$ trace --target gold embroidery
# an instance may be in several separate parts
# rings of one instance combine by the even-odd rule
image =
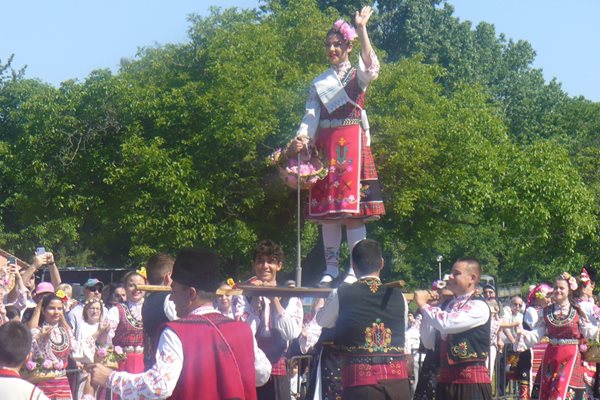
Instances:
[[[471,358],[476,358],[478,353],[469,351],[473,351],[468,349],[468,345],[466,341],[464,341],[452,347],[451,350],[452,355],[462,359]]]
[[[358,281],[360,282],[367,285],[372,293],[376,293],[381,286],[382,284],[380,280],[376,278],[365,278],[367,279],[362,279]]]
[[[391,329],[385,327],[385,325],[379,318],[369,327],[365,328],[365,346],[369,352],[379,351],[386,352],[390,349],[389,346],[391,343],[392,337],[392,333]]]

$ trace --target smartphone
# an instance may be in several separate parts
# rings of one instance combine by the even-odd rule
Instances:
[[[45,248],[43,247],[37,247],[35,253],[37,255],[44,255],[46,252]]]
[[[17,264],[16,257],[12,256],[9,256],[8,259],[8,264],[15,264],[15,265]]]

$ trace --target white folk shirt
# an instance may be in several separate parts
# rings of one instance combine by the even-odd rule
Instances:
[[[421,309],[423,320],[421,326],[421,340],[424,346],[429,349],[433,349],[435,345],[435,330],[441,332],[441,338],[445,340],[449,334],[456,334],[485,324],[489,318],[491,313],[489,307],[485,301],[474,301],[471,299],[473,292],[464,295],[457,296],[450,301],[445,311],[440,308],[426,304]]]
[[[264,320],[273,322],[273,326],[266,329],[277,329],[280,333],[283,340],[289,341],[298,338],[301,334],[303,318],[303,310],[302,303],[299,298],[291,297],[282,314],[269,315],[271,310],[275,311],[274,307],[270,307],[271,299],[260,296],[253,296],[251,302],[244,300],[242,319],[250,326],[255,336],[260,325],[261,319],[261,313],[258,306],[262,301],[263,306],[262,311]],[[258,332],[258,336],[268,334],[265,332]]]
[[[172,395],[182,370],[184,357],[182,342],[173,330],[165,327],[160,336],[156,353],[156,362],[151,369],[143,373],[135,374],[124,372],[113,372],[110,376],[107,386],[118,396],[123,400],[146,399],[166,399]],[[255,368],[256,372],[256,386],[263,386],[270,378],[271,365],[265,355],[258,347],[254,339]],[[200,315],[218,312],[211,306],[203,306],[192,311],[190,315]]]

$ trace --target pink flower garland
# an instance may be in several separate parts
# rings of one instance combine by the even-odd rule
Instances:
[[[337,31],[343,36],[346,41],[350,42],[354,40],[357,36],[355,29],[348,23],[342,19],[338,19],[333,25],[333,29]]]

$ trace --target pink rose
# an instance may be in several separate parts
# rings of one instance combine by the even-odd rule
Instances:
[[[102,358],[106,357],[107,353],[107,350],[104,348],[97,348],[96,353],[98,356],[98,357]]]
[[[124,354],[123,353],[123,351],[122,347],[119,346],[115,346],[114,349],[115,354],[120,355]]]
[[[28,361],[25,366],[27,370],[32,371],[36,368],[36,363],[32,361]]]
[[[63,360],[58,360],[54,362],[54,367],[56,370],[60,370],[63,369],[64,365],[62,361]]]
[[[42,365],[43,368],[46,369],[51,369],[53,365],[52,361],[50,360],[45,360]]]
[[[583,343],[579,345],[580,350],[583,354],[583,352],[587,352],[588,349],[587,344]]]

